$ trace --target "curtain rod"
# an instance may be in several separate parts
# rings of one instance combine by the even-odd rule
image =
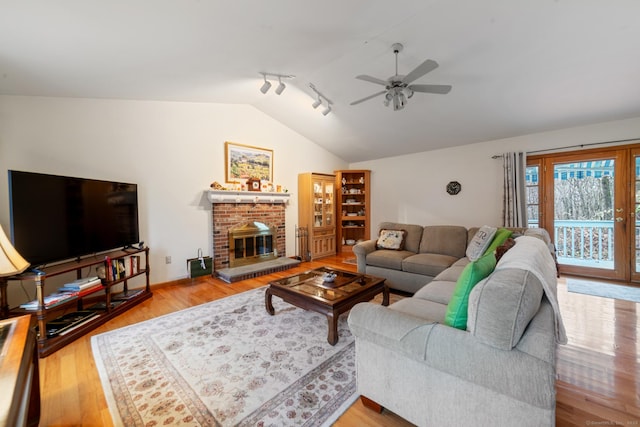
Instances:
[[[597,142],[584,144],[580,144],[568,146],[549,149],[541,150],[537,150],[526,152],[526,154],[548,153],[565,149],[572,148],[582,148],[590,146],[600,145],[615,144],[636,141],[640,140],[640,138],[630,138],[632,139],[614,140],[616,141]],[[494,159],[501,158],[504,156],[502,155],[494,155],[490,158]]]

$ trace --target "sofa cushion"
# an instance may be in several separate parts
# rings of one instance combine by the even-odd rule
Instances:
[[[467,246],[467,231],[465,227],[459,226],[444,225],[442,226],[425,226],[422,235],[419,251],[421,253],[425,253],[447,255],[458,259],[464,257]]]
[[[376,248],[381,249],[400,250],[404,249],[404,242],[406,234],[406,230],[401,230],[381,229],[379,233],[378,239],[376,243]]]
[[[424,227],[420,225],[398,223],[392,222],[381,222],[379,225],[378,230],[386,229],[405,230],[406,232],[404,248],[406,250],[414,253],[418,253]]]
[[[422,287],[419,291],[414,294],[412,298],[419,298],[435,302],[446,305],[449,303],[456,285],[456,281],[451,281],[435,280],[435,279]]]
[[[451,266],[443,271],[434,278],[434,280],[447,281],[456,283],[466,265],[470,262],[464,257],[463,259],[468,261],[465,263],[460,263],[456,262]]]
[[[456,328],[466,330],[467,326],[468,305],[469,295],[476,284],[491,274],[496,265],[496,259],[492,252],[470,263],[464,268],[456,283],[453,294],[448,304],[445,319],[445,324]]]
[[[385,268],[396,270],[402,270],[402,261],[406,258],[414,255],[414,253],[406,250],[394,250],[380,249],[366,255],[366,262],[368,266],[371,266]]]
[[[436,276],[453,264],[458,259],[452,256],[429,253],[421,253],[405,258],[402,262],[402,270],[407,272],[426,275],[427,276]]]
[[[539,309],[544,291],[541,283],[531,271],[520,269],[498,269],[485,280],[479,283],[472,291],[469,297],[468,320],[468,329],[470,333],[478,338],[481,342],[503,350],[511,350],[519,341],[527,326]]]
[[[390,309],[399,311],[408,314],[412,316],[437,322],[442,322],[446,313],[447,305],[424,299],[410,297],[412,298],[405,298],[396,302],[389,306]]]
[[[469,244],[466,249],[466,256],[472,261],[479,259],[484,253],[487,248],[490,244],[495,234],[496,234],[497,228],[485,225],[480,228],[475,235]]]

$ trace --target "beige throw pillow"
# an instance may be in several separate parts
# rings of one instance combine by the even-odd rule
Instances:
[[[406,232],[404,230],[400,230],[382,229],[379,236],[375,246],[379,249],[402,250],[404,247],[404,240]]]
[[[470,261],[474,261],[480,258],[484,253],[487,248],[490,244],[498,228],[485,225],[484,224],[477,232],[469,244],[466,250],[466,255]]]

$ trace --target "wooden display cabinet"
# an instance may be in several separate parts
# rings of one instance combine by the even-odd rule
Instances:
[[[9,316],[35,315],[38,353],[40,357],[45,357],[143,301],[151,297],[149,278],[149,247],[137,249],[124,249],[54,265],[7,278],[9,281],[22,280],[35,280],[37,306],[37,310],[27,310],[19,308],[11,309]],[[105,278],[101,280],[103,286],[86,294],[81,293],[77,298],[66,300],[49,307],[45,306],[45,296],[52,293],[51,289],[45,290],[45,282],[52,277],[75,272],[78,279],[86,276],[85,271],[93,268],[97,269],[105,267]],[[48,331],[47,324],[65,314],[81,312],[94,311],[95,315],[56,336],[49,336],[41,331]],[[135,270],[131,268],[118,275],[110,274],[107,270],[107,264],[125,263],[126,258],[131,262],[133,256],[137,261]],[[128,281],[138,276],[145,276],[146,283],[143,288],[129,289]],[[123,290],[114,294],[111,289],[120,284]],[[2,300],[6,302],[6,287],[2,287]]]
[[[311,173],[299,174],[298,182],[299,226],[307,229],[308,235],[310,258],[315,259],[336,254],[335,175],[331,174]]]
[[[338,252],[351,252],[353,245],[361,241],[370,239],[370,216],[371,212],[370,195],[370,170],[339,170],[335,171],[336,177],[336,185],[338,189],[338,193],[336,207],[339,218],[336,236]]]

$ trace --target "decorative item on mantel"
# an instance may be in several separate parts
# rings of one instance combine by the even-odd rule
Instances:
[[[261,188],[261,183],[260,179],[252,177],[248,179],[246,183],[248,191],[258,191],[258,192],[262,191]]]

